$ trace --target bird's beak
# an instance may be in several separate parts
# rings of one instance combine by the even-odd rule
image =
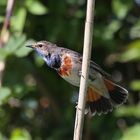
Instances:
[[[26,47],[33,48],[33,45],[26,45]]]

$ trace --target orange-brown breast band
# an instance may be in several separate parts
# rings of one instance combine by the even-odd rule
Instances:
[[[101,96],[98,92],[94,90],[94,88],[89,86],[87,92],[87,97],[86,98],[87,102],[94,102],[100,99],[101,97]]]
[[[64,57],[63,63],[58,72],[61,76],[69,76],[71,72],[72,66],[72,60],[70,56],[67,55],[65,56]]]

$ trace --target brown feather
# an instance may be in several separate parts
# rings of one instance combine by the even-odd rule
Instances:
[[[119,85],[118,85],[112,81],[107,79],[104,79],[104,82],[108,90],[110,96],[111,104],[112,102],[113,106],[117,106],[125,102],[126,102],[128,95],[128,91],[124,88]]]
[[[102,113],[106,114],[107,113],[111,111],[112,111],[112,105],[109,99],[106,98],[101,95],[96,91],[94,89],[92,86],[89,86],[87,92],[87,96],[86,101],[87,99],[86,107],[90,109],[89,110],[91,114],[95,114],[96,113],[100,115]]]
[[[108,90],[109,91],[113,91],[115,88],[115,86],[112,81],[108,80],[109,79],[104,79],[104,82]]]
[[[66,55],[64,57],[63,64],[62,65],[58,71],[58,73],[62,76],[69,76],[71,72],[72,66],[72,61],[70,56]]]
[[[92,102],[99,100],[101,97],[101,95],[95,91],[92,87],[88,87],[87,94],[87,101]]]

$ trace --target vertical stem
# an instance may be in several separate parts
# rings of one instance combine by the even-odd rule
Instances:
[[[13,10],[14,2],[16,1],[12,0],[8,0],[7,2],[6,13],[5,18],[1,32],[0,37],[0,48],[4,46],[4,44],[8,41],[9,37],[9,32],[10,24],[10,20]]]
[[[86,19],[85,26],[84,43],[83,55],[82,70],[82,74],[80,84],[79,96],[77,109],[76,112],[75,125],[74,132],[74,136],[73,140],[81,140],[82,138],[83,127],[84,121],[85,102],[85,101],[87,90],[88,80],[89,72],[89,68],[91,53],[92,43],[93,25],[94,10],[95,0],[87,0],[87,8]]]
[[[0,35],[0,48],[4,47],[4,44],[8,41],[9,37],[9,33],[10,23],[10,19],[13,11],[14,1],[15,0],[8,0],[7,3],[6,13],[5,18],[2,29]],[[0,60],[0,89],[2,85],[2,80],[3,72],[5,68],[5,62],[2,60]]]

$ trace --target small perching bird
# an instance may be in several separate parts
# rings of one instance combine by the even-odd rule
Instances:
[[[113,107],[123,104],[126,100],[128,96],[128,91],[124,88],[113,81],[108,73],[107,73],[98,65],[94,62],[90,60],[90,68],[89,73],[88,86],[86,100],[86,112],[88,111],[89,114],[95,114],[95,113],[99,114],[99,115],[103,113],[105,114],[112,111]],[[32,45],[26,46],[32,48],[44,59],[44,60],[48,66],[56,70],[59,75],[64,79],[73,85],[79,87],[80,83],[81,70],[82,64],[82,56],[78,53],[69,49],[58,47],[57,45],[47,41],[40,41]]]

